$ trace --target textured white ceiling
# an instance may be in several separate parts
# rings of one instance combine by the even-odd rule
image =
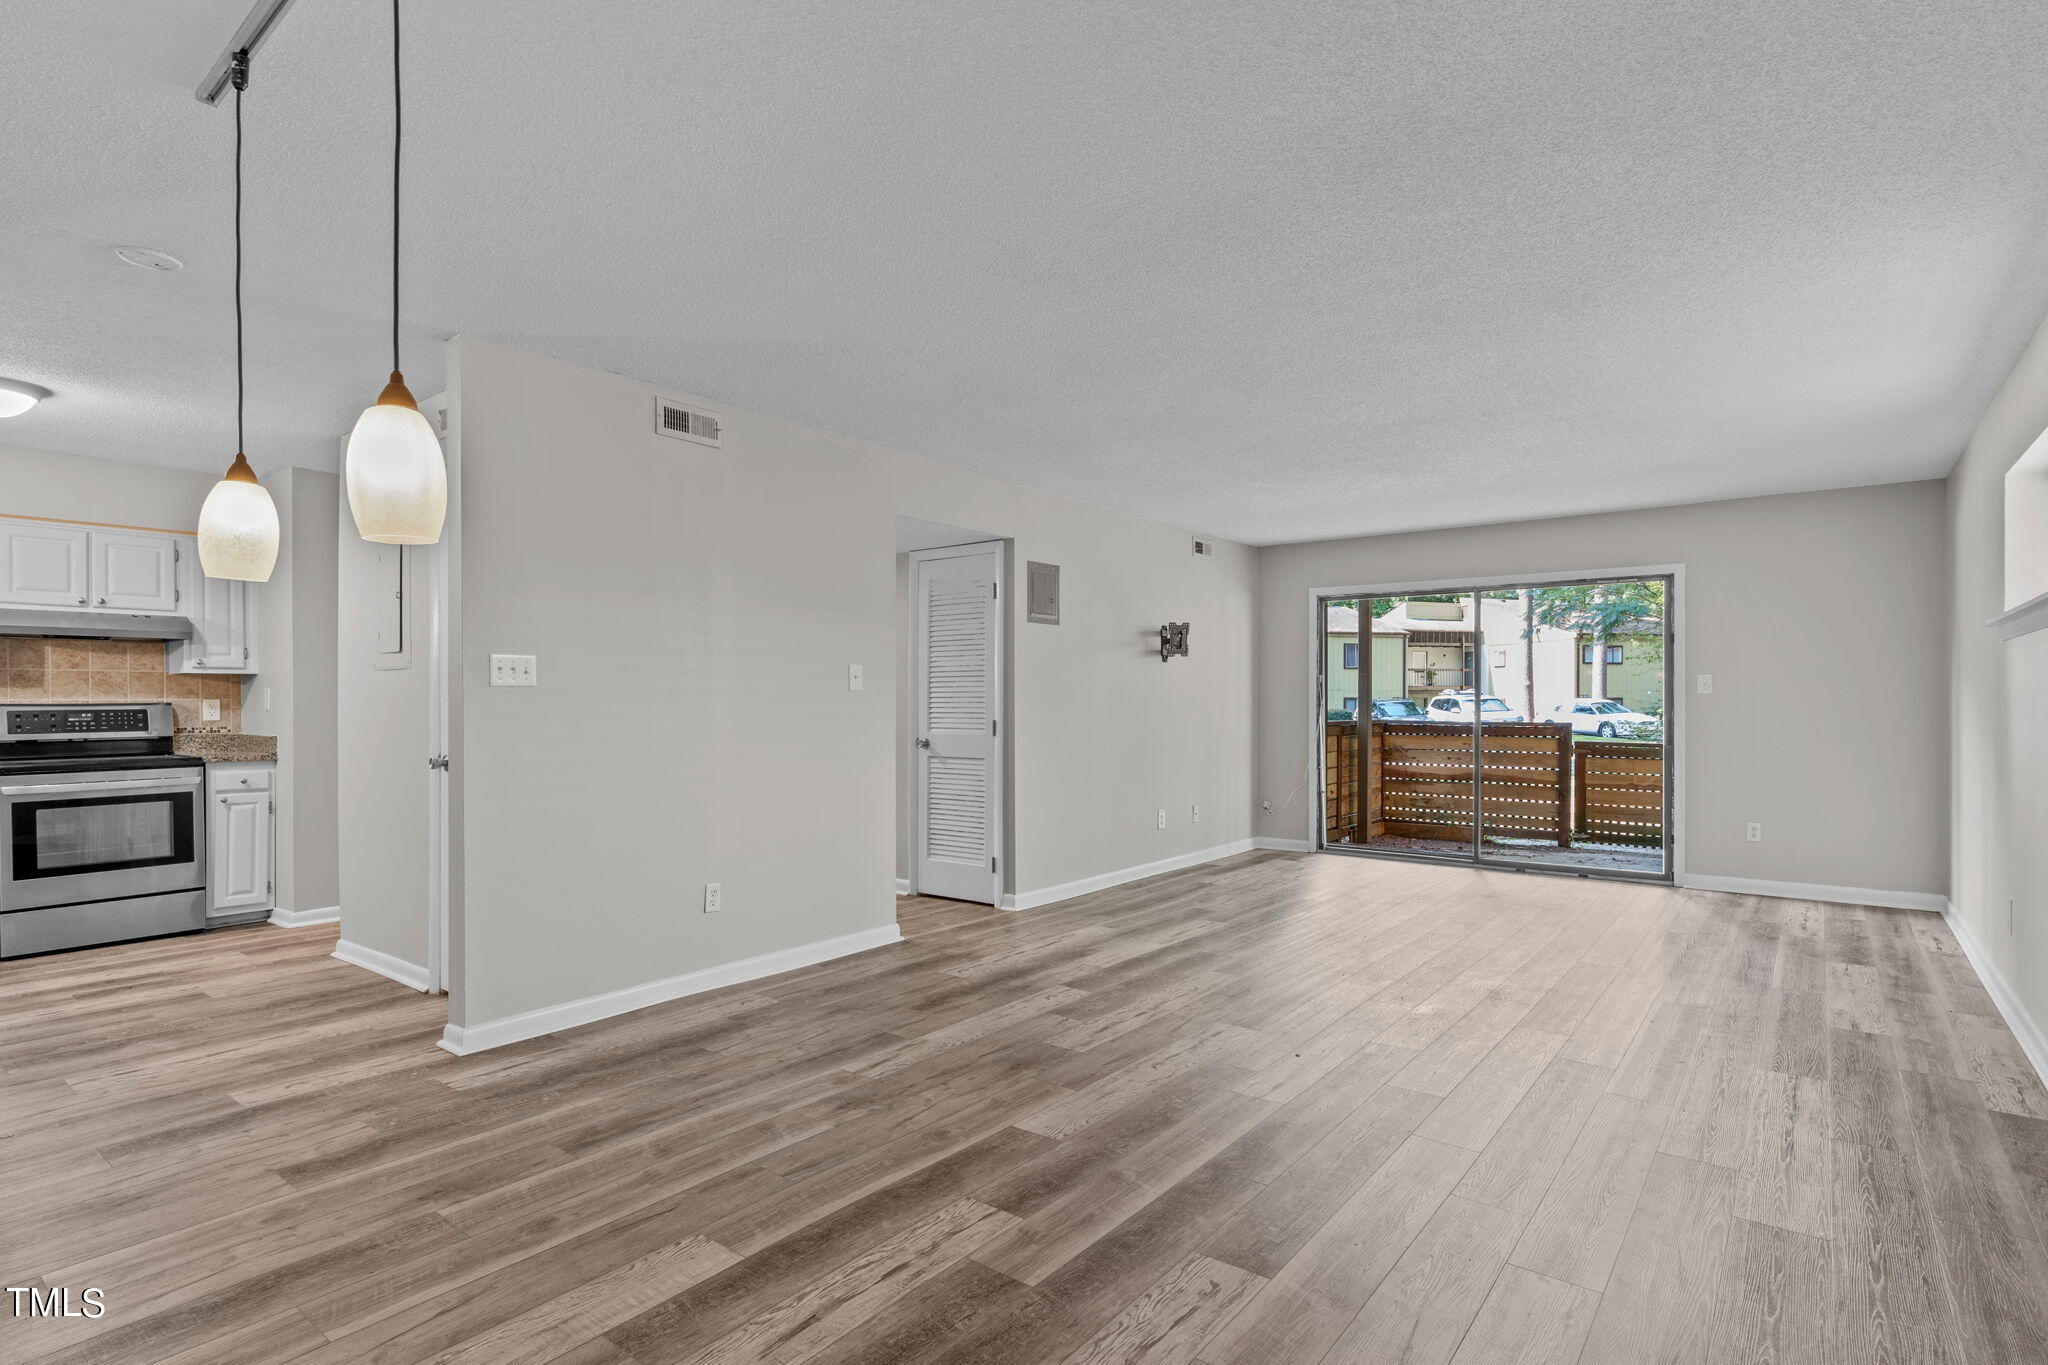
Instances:
[[[415,0],[408,8],[408,373],[423,396],[441,385],[441,339],[467,331],[1230,537],[1269,542],[1942,475],[2047,302],[2047,7],[2036,0],[1527,0],[1463,3],[828,0]],[[190,90],[247,7],[241,0],[13,0],[0,53],[0,374],[46,384],[59,397],[0,428],[5,443],[212,469],[231,453],[227,113],[196,104]],[[333,464],[334,440],[383,381],[387,191],[387,8],[382,0],[301,0],[260,56],[248,105],[251,457],[260,469]],[[188,269],[151,275],[112,258],[122,242],[173,252]]]

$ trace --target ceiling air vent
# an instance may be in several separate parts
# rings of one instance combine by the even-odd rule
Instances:
[[[701,410],[688,407],[672,399],[656,398],[655,429],[658,434],[714,447],[721,447],[721,425],[717,416]]]

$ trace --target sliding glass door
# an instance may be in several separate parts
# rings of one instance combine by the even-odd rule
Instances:
[[[1653,577],[1460,587],[1422,594],[1326,597],[1319,606],[1325,848],[1654,879],[1667,876],[1670,616],[1668,579]]]

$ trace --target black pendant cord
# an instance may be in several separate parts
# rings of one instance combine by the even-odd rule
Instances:
[[[392,0],[392,55],[394,110],[393,162],[392,171],[393,188],[392,257],[392,371],[401,371],[399,351],[400,267],[400,169],[402,145],[402,91],[400,57],[400,0]]]
[[[243,266],[243,227],[242,222],[243,156],[242,94],[247,82],[247,52],[235,55],[232,77],[235,93],[234,212],[234,297],[236,364],[236,453],[244,454],[244,417],[245,397],[242,282]]]

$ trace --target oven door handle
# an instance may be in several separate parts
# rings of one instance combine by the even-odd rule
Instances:
[[[149,790],[172,791],[197,787],[201,781],[197,775],[156,779],[137,779],[90,782],[0,786],[0,796],[82,794],[113,791],[134,792]]]

